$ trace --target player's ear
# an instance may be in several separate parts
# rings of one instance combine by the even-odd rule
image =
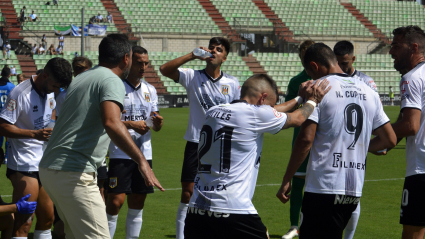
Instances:
[[[355,62],[356,58],[357,57],[353,55],[352,60],[352,62]]]
[[[413,54],[414,53],[419,53],[419,45],[416,43],[412,43],[410,46],[410,48]]]
[[[316,62],[312,61],[308,64],[310,65],[310,69],[314,72],[318,72],[319,70],[319,66]]]
[[[224,63],[227,59],[228,52],[227,54],[227,51],[222,60],[222,63]]]

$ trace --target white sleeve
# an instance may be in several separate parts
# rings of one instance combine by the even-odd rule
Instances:
[[[400,87],[401,97],[401,109],[408,107],[409,108],[416,108],[420,110],[422,109],[421,101],[422,87],[422,82],[419,78],[410,77],[410,79],[406,79],[406,77],[403,77],[401,81]]]
[[[288,116],[284,113],[277,112],[275,109],[269,106],[261,106],[256,109],[256,131],[259,133],[268,133],[275,134],[279,132],[283,127],[286,122]]]
[[[0,114],[0,118],[1,118],[7,121],[12,124],[15,124],[20,115],[21,112],[23,107],[22,104],[23,100],[22,99],[22,95],[19,95],[20,91],[12,90],[8,96],[5,106],[2,110]]]
[[[383,107],[378,96],[376,96],[375,104],[378,106],[376,113],[373,119],[373,130],[375,130],[379,128],[390,121],[388,117],[385,113],[383,109]]]
[[[191,81],[194,77],[195,71],[193,69],[187,68],[179,68],[179,79],[178,83],[180,83],[186,90]]]
[[[240,98],[241,91],[241,87],[239,81],[237,81],[237,83],[235,85],[235,92],[233,101],[234,100],[239,100]]]
[[[309,116],[308,120],[311,120],[318,124],[319,123],[320,113],[320,106],[324,104],[322,103],[321,103],[317,105],[314,109],[311,115]]]
[[[152,96],[151,97],[151,112],[155,112],[159,111],[158,106],[158,99],[157,92],[155,88],[156,87],[150,87],[152,88],[151,91]]]

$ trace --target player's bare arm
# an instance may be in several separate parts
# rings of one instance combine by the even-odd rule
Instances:
[[[290,197],[291,185],[291,180],[294,175],[307,156],[313,143],[317,127],[316,123],[310,120],[308,120],[302,124],[300,132],[294,144],[291,156],[287,168],[286,172],[283,178],[282,184],[276,195],[282,203],[287,203]]]
[[[157,131],[161,130],[163,123],[163,118],[160,114],[159,116],[159,112],[151,112],[151,114],[153,125],[152,129],[155,131]]]
[[[32,130],[22,129],[10,123],[3,119],[0,119],[0,134],[7,137],[14,138],[33,138],[42,141],[48,141],[51,135],[52,131],[52,129],[46,129]]]
[[[170,61],[164,64],[160,67],[160,70],[161,74],[177,82],[179,80],[180,74],[178,70],[179,67],[188,62],[195,59],[205,60],[207,58],[202,58],[194,55],[193,52],[192,52],[183,56]],[[208,52],[212,52],[207,48],[203,47],[198,47]]]
[[[312,85],[313,83],[313,81],[311,79],[310,81],[304,82],[300,85],[298,93],[298,96],[293,99],[278,105],[275,105],[274,107],[278,112],[287,113],[294,112],[292,111],[296,110],[303,101],[305,97],[305,93],[308,87]]]
[[[392,126],[397,138],[404,138],[404,137],[416,135],[420,127],[420,122],[421,112],[419,109],[413,108],[404,108],[401,114],[400,112],[399,118]]]
[[[150,129],[146,124],[146,122],[144,121],[123,121],[123,122],[127,129],[132,129],[136,132],[142,135],[146,134]]]
[[[291,127],[298,127],[310,116],[314,109],[313,104],[305,103],[302,108],[297,110],[292,113],[287,113],[287,120],[283,128],[284,129]],[[316,103],[316,104],[320,103],[324,96],[328,93],[331,88],[331,86],[328,87],[329,83],[326,79],[324,81],[320,80],[316,81],[314,85],[307,87],[305,94],[307,99]]]
[[[372,153],[376,153],[378,151],[386,149],[395,147],[395,146],[397,142],[397,138],[394,131],[393,130],[390,123],[386,123],[386,124],[379,128],[374,131],[376,136],[376,137],[371,140],[370,142],[368,151]]]
[[[136,146],[129,133],[127,129],[120,119],[121,111],[119,106],[115,102],[109,101],[105,101],[101,103],[101,114],[103,125],[108,135],[115,144],[138,164],[139,170],[144,178],[147,186],[155,186],[162,191],[165,191],[155,176],[144,156],[140,149]]]

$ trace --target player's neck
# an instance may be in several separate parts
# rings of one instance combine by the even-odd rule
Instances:
[[[130,82],[134,87],[138,87],[140,83],[142,78],[134,77],[136,76],[129,75],[127,79],[129,83]]]
[[[412,60],[410,66],[409,64],[409,69],[406,69],[406,73],[410,71],[415,68],[418,64],[425,61],[424,55],[416,55],[412,57]]]
[[[43,89],[42,84],[43,86],[43,81],[42,77],[40,77],[37,75],[33,76],[32,77],[33,81],[36,88],[38,92],[43,92],[42,89]]]
[[[341,68],[337,65],[330,65],[328,69],[327,68],[327,73],[326,75],[337,73],[345,74],[345,72],[343,72]]]
[[[349,74],[351,77],[353,75],[356,70],[354,69],[356,68],[352,68],[350,73]]]
[[[205,70],[208,75],[214,79],[216,79],[221,76],[221,71],[220,66],[214,66],[210,64],[207,64],[206,68]]]

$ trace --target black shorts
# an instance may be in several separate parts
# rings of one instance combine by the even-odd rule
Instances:
[[[357,208],[360,198],[351,196],[330,194],[321,194],[306,192],[304,192],[304,196],[302,204],[301,213],[299,236],[300,239],[314,238],[315,239],[341,239],[343,235],[343,231],[351,217],[353,211]]]
[[[25,176],[37,179],[38,180],[38,184],[41,185],[41,182],[39,176],[39,172],[37,171],[18,171],[8,168],[7,167],[6,176],[6,177],[10,179],[10,176],[18,172],[24,175]]]
[[[418,174],[416,175],[409,176],[405,178],[405,179],[402,197],[400,216],[400,224],[406,225],[417,226],[425,226],[425,174]]]
[[[121,193],[132,194],[130,193],[144,194],[153,193],[154,191],[153,186],[146,186],[145,181],[138,169],[138,165],[132,160],[126,159],[110,159],[109,163],[108,182],[108,193]],[[152,169],[152,160],[148,160],[149,165]]]
[[[97,170],[97,179],[99,180],[103,180],[108,179],[108,171],[107,166],[101,166],[103,167],[99,167]]]
[[[267,230],[258,214],[229,214],[206,211],[207,210],[200,210],[190,207],[189,206],[185,221],[184,236],[185,239],[200,239],[198,238],[207,239],[233,239],[237,238],[252,239],[267,239],[269,238]]]
[[[183,165],[182,170],[181,178],[181,182],[194,182],[195,178],[197,174],[198,162],[198,143],[190,142],[188,141],[185,148]]]

